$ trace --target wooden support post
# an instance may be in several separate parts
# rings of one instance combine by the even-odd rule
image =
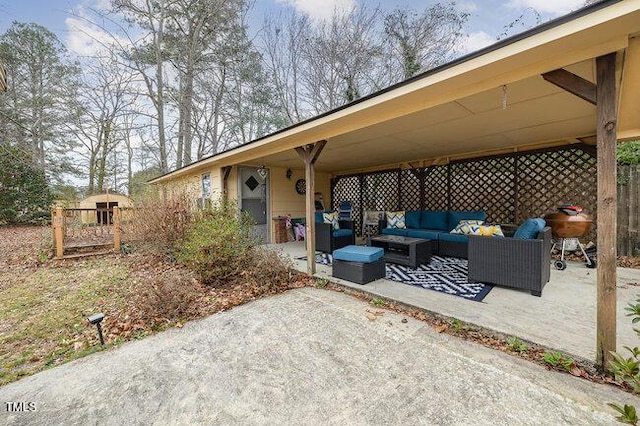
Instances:
[[[598,192],[597,201],[597,319],[596,362],[602,369],[607,368],[612,357],[609,351],[616,351],[616,247],[617,199],[616,148],[617,144],[616,129],[617,114],[616,109],[616,89],[615,78],[616,54],[613,53],[596,58],[597,78],[597,188]]]
[[[306,232],[305,237],[307,256],[307,270],[308,274],[312,275],[316,273],[315,254],[315,169],[314,165],[326,143],[324,140],[316,143],[296,148],[296,151],[303,160],[305,164],[305,171],[306,189],[305,193],[306,217]]]
[[[117,206],[113,206],[113,218],[114,240],[114,249],[116,253],[120,253],[121,249],[121,215],[120,210]]]
[[[54,211],[53,222],[54,243],[56,252],[55,257],[60,260],[64,254],[64,210],[60,207],[56,207]]]

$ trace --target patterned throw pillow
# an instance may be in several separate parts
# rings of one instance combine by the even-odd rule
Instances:
[[[332,224],[333,229],[336,230],[340,229],[338,218],[339,214],[336,210],[331,212],[323,212],[323,219],[324,223]]]
[[[406,229],[405,220],[405,211],[396,211],[394,212],[386,212],[387,224],[387,228]]]
[[[490,236],[499,237],[504,237],[504,234],[500,226],[501,225],[480,225],[478,231],[479,233],[474,235]]]
[[[461,220],[458,224],[454,229],[449,232],[455,234],[467,234],[467,235],[471,234],[480,235],[476,233],[479,232],[479,227],[485,222],[481,220]]]

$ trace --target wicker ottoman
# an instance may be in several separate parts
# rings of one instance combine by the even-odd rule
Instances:
[[[381,248],[350,245],[334,251],[333,256],[332,276],[356,283],[363,284],[382,278],[386,275],[385,267],[385,263],[382,257],[385,251]]]

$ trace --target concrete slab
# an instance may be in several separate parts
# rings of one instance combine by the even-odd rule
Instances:
[[[22,425],[75,424],[127,425],[146,424],[327,424],[532,425],[591,425],[616,424],[606,401],[640,404],[640,399],[617,389],[551,371],[503,353],[438,333],[423,323],[391,312],[379,311],[358,300],[337,292],[307,288],[260,300],[154,336],[66,364],[0,388],[0,400],[4,404],[0,424]],[[6,402],[34,402],[37,411],[7,413]]]
[[[383,279],[364,285],[332,278],[330,266],[318,265],[317,275],[356,289],[399,301],[426,310],[455,318],[569,353],[588,360],[595,361],[596,317],[596,270],[586,268],[583,263],[569,262],[566,271],[551,270],[551,280],[544,288],[542,297],[532,296],[527,292],[495,286],[482,302],[469,301],[462,298]],[[618,317],[618,349],[623,351],[623,346],[637,347],[640,343],[624,310],[628,303],[634,302],[640,293],[640,269],[618,268]],[[306,255],[303,241],[269,246],[294,259]],[[294,260],[296,269],[306,271],[306,261]]]

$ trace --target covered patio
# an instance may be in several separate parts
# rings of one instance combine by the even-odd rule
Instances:
[[[407,182],[402,176],[418,176],[418,198],[383,197],[384,206],[365,206],[365,200],[357,200],[354,221],[361,226],[363,209],[429,209],[439,189],[446,187],[446,204],[437,208],[456,209],[460,194],[453,196],[452,169],[475,158],[491,164],[491,158],[513,158],[512,179],[505,185],[502,178],[485,183],[486,190],[467,198],[462,208],[487,208],[490,221],[518,224],[527,217],[556,208],[559,198],[545,196],[550,189],[579,179],[584,185],[568,202],[580,202],[597,216],[598,268],[554,271],[541,299],[513,290],[494,288],[482,304],[381,280],[364,286],[368,291],[557,348],[604,363],[610,352],[624,344],[633,344],[634,333],[623,315],[622,307],[634,299],[636,277],[616,273],[616,141],[640,138],[640,37],[640,0],[603,1],[466,56],[347,105],[159,177],[151,182],[163,185],[167,193],[194,194],[194,198],[206,197],[198,184],[206,182],[215,198],[244,201],[243,187],[248,186],[246,205],[260,205],[269,240],[275,241],[276,229],[272,220],[285,215],[306,218],[307,230],[306,248],[295,242],[283,246],[296,257],[307,255],[306,265],[296,264],[310,274],[327,274],[326,268],[315,264],[315,200],[321,192],[327,205],[336,209],[342,200],[337,195],[339,181],[373,172],[396,177],[393,191],[402,194]],[[561,169],[552,155],[540,164],[534,153],[577,151],[588,154],[564,158],[564,167],[576,176],[564,175],[561,180],[543,179],[541,170]],[[532,171],[527,180],[534,198],[527,195],[528,208],[518,201],[506,208],[512,190],[523,183],[517,174]],[[444,181],[426,181],[428,171],[445,169]],[[591,177],[586,180],[574,166],[578,157]],[[511,167],[509,162],[498,162],[493,171]],[[248,167],[260,172],[245,179]],[[261,199],[250,198],[264,187]],[[305,195],[296,194],[300,181]],[[570,333],[560,333],[565,323]]]
[[[433,313],[453,318],[561,351],[588,360],[595,360],[596,282],[596,270],[585,268],[583,263],[569,262],[568,268],[563,271],[551,270],[551,278],[541,297],[533,297],[527,292],[495,286],[480,303],[434,291],[383,279],[362,285],[331,277],[331,266],[318,264],[316,276],[371,295],[392,300]],[[623,308],[628,304],[635,301],[640,290],[640,269],[618,268],[617,302],[618,306],[617,326],[619,347],[626,346],[632,347],[637,345],[637,337]],[[270,245],[292,259],[295,268],[302,272],[306,271],[306,261],[298,259],[305,256],[306,250],[303,242]]]

